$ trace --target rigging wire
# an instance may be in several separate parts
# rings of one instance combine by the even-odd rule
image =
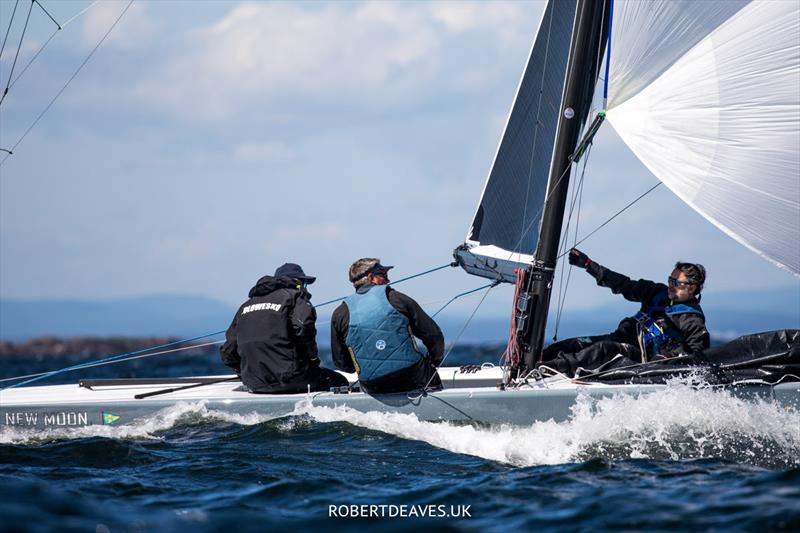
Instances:
[[[8,88],[13,88],[17,82],[28,69],[31,65],[38,57],[44,49],[52,40],[59,31],[65,28],[76,19],[88,11],[100,1],[96,0],[76,14],[71,17],[57,28],[31,58],[26,65],[14,79]]]
[[[59,29],[54,30],[49,37],[44,43],[31,58],[25,66],[20,72],[10,83],[7,88],[7,90],[11,89],[16,83],[20,78],[28,69],[33,62],[39,55],[42,51],[50,42],[55,36],[61,28],[57,28]]]
[[[22,45],[28,26],[30,19],[34,3],[32,0],[29,9],[23,28],[18,45],[11,68],[9,73],[9,77],[3,92],[2,96],[0,96],[0,103],[1,105],[9,91],[9,87]],[[13,151],[13,148],[10,150]]]
[[[453,267],[457,265],[454,263],[447,263],[447,264],[436,267],[417,274],[412,275],[390,283],[388,285],[398,284],[403,282],[409,280],[449,267]],[[343,296],[338,298],[327,301],[320,304],[315,305],[314,307],[318,308],[337,302],[342,301],[347,298],[347,296]]]
[[[10,32],[18,5],[20,0],[16,0],[12,14],[10,18],[9,23],[6,34],[3,39],[2,46],[0,46],[0,59],[2,58],[2,54],[5,48],[6,43],[9,36]]]
[[[139,355],[137,355],[113,361],[89,363],[81,368],[88,368],[124,362],[137,359],[145,358],[188,350],[196,349],[223,343],[223,340],[222,340],[199,344],[194,344],[189,346]],[[46,375],[49,372],[43,372],[41,373],[31,374],[23,376],[19,376],[8,378],[0,379],[0,382],[10,381]]]
[[[494,282],[490,283],[477,288],[466,291],[457,295],[452,298],[439,309],[431,315],[431,319],[436,316],[454,301],[462,297],[479,291],[487,288],[491,288],[500,284],[499,280]]]
[[[436,367],[437,370],[441,368],[447,358],[470,323],[492,289],[500,284],[498,282],[490,284],[487,288],[483,296],[473,310],[471,314],[467,319],[459,332],[445,353],[442,359]],[[427,390],[437,373],[433,373],[423,389],[423,391]]]
[[[44,7],[39,0],[32,0],[32,2],[37,4],[40,8],[51,20],[56,25],[59,30],[61,29],[61,26],[55,19]]]
[[[581,202],[582,198],[586,167],[591,154],[592,144],[590,144],[586,152],[580,177],[574,191],[567,219],[567,223],[561,241],[562,253],[559,257],[563,256],[563,251],[567,246],[569,232],[573,214],[574,212],[576,216],[575,229],[575,240],[577,240],[577,234],[580,215]],[[557,301],[557,309],[553,340],[555,342],[558,335],[558,331],[566,299],[566,295],[569,285],[572,268],[570,267],[567,271],[566,282],[564,276],[564,271],[566,268],[566,261],[561,261],[561,275],[559,278],[559,289]],[[576,200],[579,208],[575,211]]]
[[[1,167],[17,147],[36,125],[75,78],[107,38],[132,5],[135,0],[130,0],[124,9],[104,35],[64,85],[51,100],[18,140],[11,148],[6,155],[0,162]]]
[[[576,247],[585,241],[625,211],[661,185],[663,184],[660,181],[654,185],[620,210],[588,234],[574,244],[573,247]],[[556,259],[559,259],[569,252],[564,252]]]
[[[578,239],[578,234],[581,210],[582,206],[583,186],[583,176],[581,179],[581,188],[580,193],[578,199],[578,206],[576,214],[576,220],[574,238],[572,243],[577,243]],[[566,292],[569,285],[570,278],[573,270],[571,267],[568,270],[565,290],[565,294],[564,298],[566,298]],[[591,145],[587,154],[587,159],[591,151]],[[575,248],[578,244],[573,244],[571,248]],[[558,322],[556,325],[556,335],[558,330]],[[559,321],[560,319],[560,310],[559,312]]]
[[[2,96],[0,99],[1,104],[9,90],[25,72],[42,51],[53,38],[59,30],[60,31],[63,27],[50,14],[38,0],[32,0],[32,4],[36,3],[55,24],[57,27],[45,42],[32,57],[18,75],[12,80],[13,68],[12,69],[12,73],[9,74],[9,81]]]
[[[207,334],[187,339],[183,339],[160,345],[129,352],[79,364],[73,365],[53,371],[48,372],[33,378],[5,387],[4,389],[14,388],[31,383],[59,374],[75,370],[89,367],[90,365],[94,366],[98,363],[115,362],[132,355],[136,355],[148,352],[151,350],[169,347],[184,343],[193,341],[224,333],[225,330]]]

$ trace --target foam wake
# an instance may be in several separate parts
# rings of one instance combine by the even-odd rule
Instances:
[[[800,414],[798,410],[763,401],[748,401],[732,396],[728,391],[705,388],[686,380],[672,382],[657,392],[638,395],[622,394],[599,399],[580,393],[570,417],[566,422],[538,422],[526,427],[512,426],[488,427],[421,421],[413,414],[361,412],[342,405],[335,408],[316,406],[309,399],[298,402],[291,416],[275,421],[277,430],[290,433],[311,423],[343,422],[403,438],[424,442],[445,450],[519,466],[570,463],[597,457],[611,459],[660,459],[669,460],[711,458],[779,468],[800,466]],[[164,439],[165,432],[177,426],[221,422],[250,426],[273,420],[270,416],[253,413],[243,415],[210,409],[202,402],[179,402],[131,425],[48,429],[4,427],[0,430],[0,444],[37,444],[51,441],[97,437],[120,439]]]
[[[132,424],[119,426],[102,425],[68,428],[30,428],[7,426],[0,428],[0,444],[34,444],[52,441],[96,437],[103,437],[119,439],[162,439],[161,433],[180,424],[195,424],[205,422],[220,421],[243,425],[252,425],[268,421],[269,417],[253,413],[244,415],[209,409],[203,400],[198,402],[179,402],[148,417],[139,420]]]
[[[599,457],[611,459],[662,459],[667,460],[713,458],[771,467],[800,466],[800,414],[797,410],[762,401],[747,401],[734,397],[727,391],[699,388],[689,383],[676,381],[656,393],[637,395],[620,394],[599,400],[580,394],[569,420],[562,422],[538,422],[526,427],[501,426],[485,428],[419,420],[412,414],[371,412],[363,413],[344,406],[332,408],[315,406],[308,402],[300,402],[294,414],[306,414],[321,422],[343,422],[409,439],[421,441],[446,450],[519,466],[568,463]]]

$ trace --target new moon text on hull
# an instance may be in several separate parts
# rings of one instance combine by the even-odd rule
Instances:
[[[52,412],[48,413],[28,412],[9,412],[5,414],[5,425],[30,426],[37,426],[41,420],[41,425],[48,426],[84,426],[89,424],[87,412]]]

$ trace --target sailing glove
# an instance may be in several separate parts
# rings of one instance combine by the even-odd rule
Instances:
[[[587,255],[575,248],[572,248],[569,252],[568,258],[571,265],[586,269],[589,265],[593,264],[591,260]]]

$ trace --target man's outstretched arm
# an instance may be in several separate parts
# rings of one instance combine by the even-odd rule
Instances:
[[[598,285],[609,288],[615,294],[622,294],[628,301],[645,302],[651,299],[660,288],[658,284],[652,281],[642,279],[635,281],[624,275],[613,271],[593,261],[586,254],[574,248],[569,251],[569,261],[571,265],[584,269],[596,279]]]

